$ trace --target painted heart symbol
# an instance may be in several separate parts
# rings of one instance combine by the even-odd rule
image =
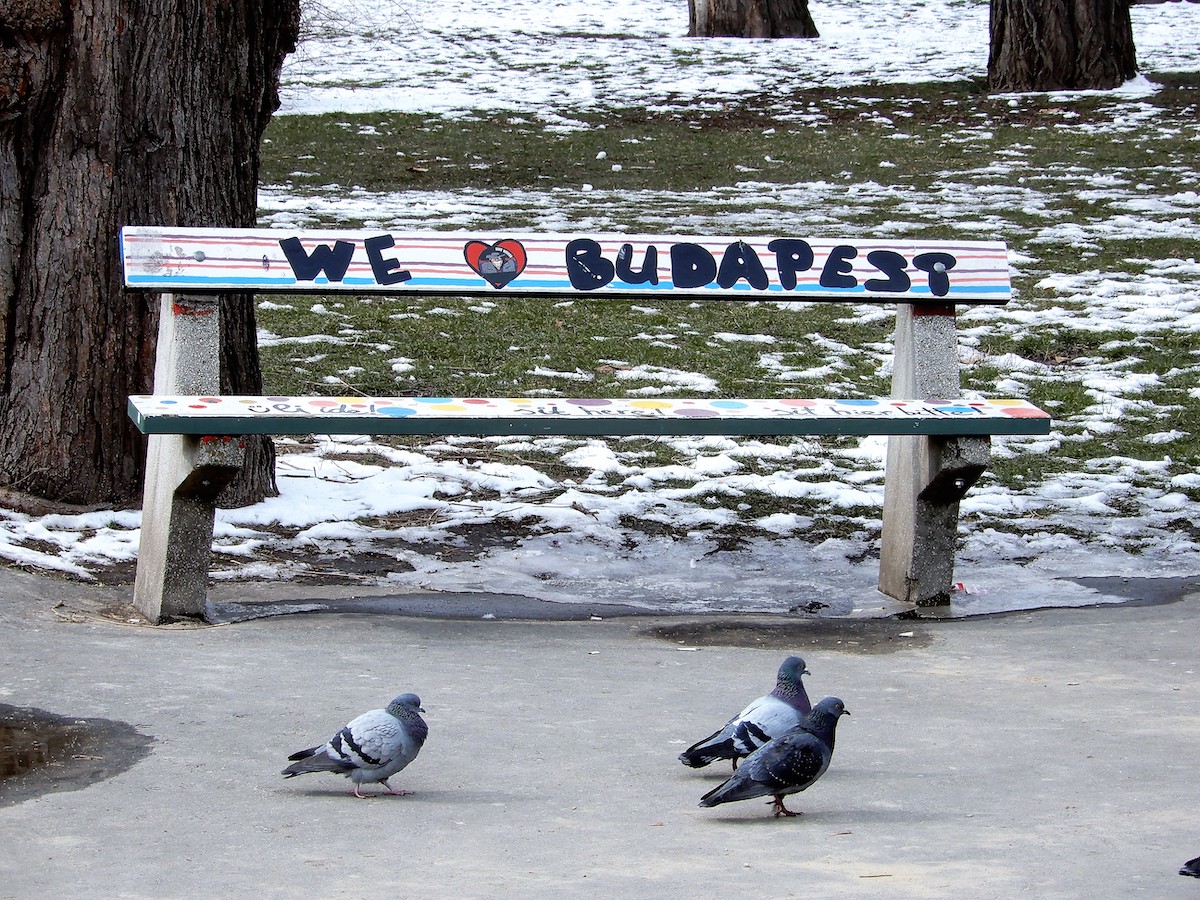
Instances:
[[[464,256],[469,267],[495,288],[502,288],[516,278],[525,268],[527,260],[525,249],[519,241],[511,239],[504,239],[491,244],[476,240],[467,242],[464,247]]]

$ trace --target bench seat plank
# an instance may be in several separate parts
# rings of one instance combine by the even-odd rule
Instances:
[[[137,395],[129,397],[128,413],[143,433],[204,435],[261,434],[283,435],[340,434],[587,435],[1033,435],[1049,433],[1051,416],[1025,401],[1009,399],[928,401],[884,399],[716,399],[712,398],[648,399],[213,396]]]

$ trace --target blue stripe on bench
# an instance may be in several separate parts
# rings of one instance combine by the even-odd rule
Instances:
[[[981,400],[813,399],[791,398],[767,399],[692,398],[664,399],[348,397],[214,396],[136,395],[129,398],[128,413],[142,433],[203,435],[244,434],[409,434],[607,436],[648,435],[1033,435],[1049,433],[1051,420],[1047,413],[1022,400]]]

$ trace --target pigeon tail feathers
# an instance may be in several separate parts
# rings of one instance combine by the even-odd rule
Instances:
[[[314,752],[308,753],[301,751],[304,755],[294,753],[289,759],[297,759],[280,773],[289,778],[302,774],[317,772],[332,772],[349,774],[355,768],[345,761],[334,759],[322,752]],[[320,751],[320,747],[313,750]]]
[[[733,739],[715,740],[722,737],[725,731],[718,731],[679,754],[678,759],[686,765],[693,768],[701,768],[721,759],[730,759],[736,756]]]

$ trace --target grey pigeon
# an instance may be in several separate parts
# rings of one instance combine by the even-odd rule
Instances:
[[[1197,857],[1184,864],[1179,871],[1179,875],[1191,876],[1200,878],[1200,857]]]
[[[849,714],[840,698],[828,697],[821,700],[802,724],[773,740],[748,756],[728,780],[703,796],[699,806],[710,807],[723,803],[772,795],[774,816],[795,816],[800,814],[785,808],[783,796],[803,791],[816,782],[828,768],[834,748],[836,727],[840,716]]]
[[[294,762],[281,772],[288,778],[311,772],[330,772],[344,774],[354,782],[354,796],[364,798],[359,790],[360,784],[376,782],[382,784],[388,794],[404,795],[412,792],[392,789],[387,779],[402,770],[415,759],[427,736],[427,725],[418,713],[424,712],[419,697],[413,693],[405,693],[394,698],[385,709],[373,709],[355,718],[337,732],[326,744],[299,751],[287,757]]]
[[[778,670],[776,687],[772,692],[755,700],[730,720],[718,731],[679,754],[679,760],[689,767],[701,768],[719,759],[730,759],[735,770],[738,765],[738,760],[750,754],[769,741],[801,723],[813,708],[802,682],[802,676],[809,673],[802,658],[792,656],[785,659]]]

